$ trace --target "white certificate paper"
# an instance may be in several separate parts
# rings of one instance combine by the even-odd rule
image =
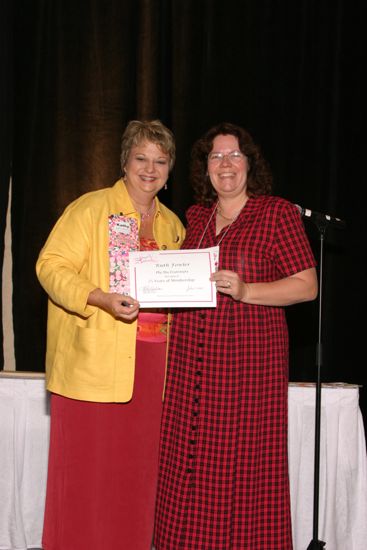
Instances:
[[[130,295],[138,300],[141,308],[162,307],[216,307],[216,288],[214,283],[209,280],[211,274],[216,271],[219,257],[219,246],[203,249],[143,251],[129,253],[130,280]]]

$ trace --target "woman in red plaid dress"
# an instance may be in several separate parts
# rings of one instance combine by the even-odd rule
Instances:
[[[161,440],[160,474],[156,512],[155,546],[157,550],[292,550],[287,451],[288,339],[284,306],[315,299],[317,292],[315,262],[297,208],[286,200],[270,195],[272,178],[266,163],[250,135],[240,127],[225,123],[211,129],[193,146],[192,174],[197,203],[187,213],[188,226],[184,248],[203,248],[220,245],[219,269],[212,277],[218,292],[217,308],[188,309],[175,313],[171,334],[169,362]]]

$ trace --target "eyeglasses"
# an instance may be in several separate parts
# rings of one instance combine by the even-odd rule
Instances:
[[[245,156],[241,151],[235,150],[225,154],[221,152],[213,152],[209,153],[208,157],[208,161],[212,163],[217,163],[217,164],[221,163],[224,159],[226,159],[233,163],[238,163],[243,160],[244,156]]]

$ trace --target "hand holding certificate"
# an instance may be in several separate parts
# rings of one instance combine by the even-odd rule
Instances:
[[[175,250],[130,252],[129,256],[130,270],[130,295],[140,302],[140,308],[163,307],[216,307],[216,288],[214,283],[210,281],[210,275],[216,270],[219,256],[219,246],[210,248],[190,250]]]

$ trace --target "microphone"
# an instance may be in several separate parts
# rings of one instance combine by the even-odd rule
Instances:
[[[330,215],[314,211],[304,208],[297,204],[293,205],[298,209],[299,212],[302,217],[307,218],[314,222],[317,225],[331,225],[335,227],[344,228],[346,224],[345,221],[339,218],[331,216]]]

